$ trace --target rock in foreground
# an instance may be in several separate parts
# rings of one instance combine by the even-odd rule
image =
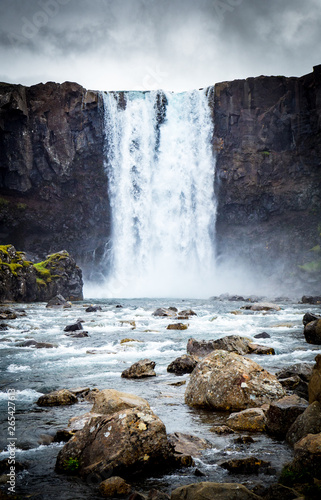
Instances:
[[[208,500],[212,499],[219,500],[258,500],[261,498],[253,493],[244,486],[237,483],[224,483],[200,482],[177,488],[171,493],[171,500]]]
[[[253,407],[259,407],[273,400],[278,399],[285,395],[284,390],[276,377],[265,370],[259,365],[253,361],[236,354],[227,352],[222,350],[218,350],[213,352],[203,359],[196,367],[190,376],[190,380],[185,393],[185,402],[191,406],[209,408],[219,410],[241,410]]]
[[[152,469],[160,470],[170,466],[174,457],[172,448],[168,441],[165,427],[162,421],[149,409],[139,410],[134,408],[117,412],[112,415],[93,418],[62,448],[57,457],[56,470],[63,473],[69,473],[69,464],[77,464],[77,474],[84,476],[94,473],[106,478],[112,475],[117,475],[126,478],[135,473],[144,473]]]

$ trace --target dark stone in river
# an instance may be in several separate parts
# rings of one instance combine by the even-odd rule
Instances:
[[[220,466],[226,469],[231,473],[238,474],[257,474],[268,470],[270,463],[255,457],[247,457],[249,458],[235,459],[219,463]]]
[[[271,403],[266,413],[266,427],[269,434],[279,439],[285,439],[287,432],[298,416],[304,412],[308,406],[308,401],[305,400],[295,395],[286,396],[279,400]]]
[[[70,325],[67,325],[64,329],[65,332],[73,332],[79,330],[83,330],[82,323],[80,322],[75,323]]]
[[[171,373],[175,373],[177,375],[181,375],[192,372],[199,361],[199,360],[200,359],[195,356],[189,355],[182,355],[170,363],[167,368],[167,371]]]
[[[313,321],[315,321],[321,319],[321,317],[318,315],[308,312],[303,316],[303,320],[302,321],[304,326],[305,326],[309,323]]]
[[[152,377],[156,376],[156,372],[154,370],[156,363],[152,361],[149,359],[143,359],[135,363],[130,367],[122,372],[121,377],[126,378],[132,378],[136,379],[137,378]]]
[[[304,328],[304,334],[306,341],[310,344],[321,345],[321,318],[314,321],[312,321],[306,324]]]

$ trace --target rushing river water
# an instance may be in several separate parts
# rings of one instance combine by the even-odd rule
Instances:
[[[283,464],[291,458],[293,451],[283,442],[275,441],[262,434],[254,435],[255,443],[248,445],[234,444],[235,435],[218,436],[209,430],[212,426],[225,420],[226,415],[191,408],[184,404],[185,385],[173,387],[172,383],[188,379],[190,375],[176,376],[165,370],[170,362],[186,352],[187,340],[191,337],[210,340],[233,334],[251,337],[263,331],[268,332],[271,338],[258,340],[261,344],[274,347],[276,356],[249,356],[273,373],[285,366],[298,362],[313,362],[315,357],[321,350],[306,343],[303,334],[302,316],[308,310],[319,314],[320,306],[309,306],[287,301],[278,302],[282,310],[268,313],[245,311],[237,315],[231,313],[245,303],[219,300],[125,299],[119,301],[106,299],[95,302],[103,307],[101,312],[85,313],[85,303],[74,303],[70,309],[47,309],[44,304],[22,305],[27,315],[8,322],[9,330],[1,332],[0,342],[1,354],[1,386],[0,399],[2,420],[1,429],[0,459],[7,458],[7,390],[13,387],[16,391],[16,460],[28,464],[28,470],[17,474],[17,491],[39,499],[86,499],[100,497],[90,487],[75,477],[65,477],[54,472],[55,459],[63,444],[38,445],[42,434],[54,434],[58,430],[66,427],[70,417],[84,413],[92,407],[89,402],[80,402],[73,406],[41,408],[36,405],[37,399],[44,393],[57,389],[84,386],[101,389],[110,388],[136,394],[147,399],[152,409],[164,422],[168,432],[183,431],[211,440],[212,447],[196,460],[196,467],[207,476],[196,477],[193,468],[177,471],[165,476],[151,478],[135,485],[138,490],[145,491],[155,486],[168,492],[179,485],[204,480],[220,482],[242,482],[250,486],[275,482],[275,476],[241,476],[231,475],[216,464],[222,459],[253,455],[270,462],[278,474]],[[166,330],[171,319],[154,317],[151,313],[159,306],[176,306],[179,310],[191,308],[198,314],[187,321],[189,328],[183,331]],[[148,357],[156,362],[156,377],[142,380],[121,379],[121,372],[135,361]],[[84,328],[90,335],[86,338],[72,338],[64,335],[63,328],[80,318],[85,321]],[[59,347],[38,349],[17,346],[18,342],[31,338],[43,342],[53,342]],[[119,344],[124,338],[133,338],[135,342]],[[127,321],[135,321],[135,329]]]

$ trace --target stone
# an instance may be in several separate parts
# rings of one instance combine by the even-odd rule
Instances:
[[[290,466],[291,470],[297,472],[308,471],[311,476],[319,480],[321,479],[321,433],[315,434],[308,434],[294,445],[294,458]]]
[[[147,500],[170,500],[170,496],[163,492],[155,489],[151,489],[148,493]]]
[[[103,498],[111,498],[129,495],[132,489],[130,485],[122,478],[117,476],[114,476],[107,479],[100,483],[99,487],[99,491]]]
[[[85,310],[85,312],[93,312],[102,311],[102,310],[101,306],[92,306],[92,305],[88,307]]]
[[[308,312],[304,314],[303,319],[302,321],[304,326],[305,326],[309,323],[313,321],[315,321],[321,319],[321,317],[318,315]]]
[[[248,344],[249,352],[250,354],[265,355],[275,355],[275,351],[274,348],[251,343]]]
[[[172,307],[168,308],[159,308],[155,310],[152,314],[153,316],[160,317],[176,317],[177,315],[177,309]]]
[[[269,488],[268,487],[264,494],[264,500],[274,500],[278,499],[287,500],[293,500],[296,498],[301,498],[302,500],[302,494],[298,492],[292,488],[290,488],[279,483],[271,485]]]
[[[307,343],[317,345],[321,345],[321,319],[317,319],[319,320],[312,321],[307,324],[304,328],[304,333],[305,339]]]
[[[47,308],[56,307],[62,307],[67,305],[67,301],[66,300],[62,295],[58,294],[50,299],[47,304],[46,306]]]
[[[266,413],[266,427],[269,434],[279,439],[285,439],[287,432],[298,416],[304,412],[308,406],[308,402],[305,400],[295,395],[289,395],[291,396],[286,396],[277,401],[271,403]]]
[[[72,331],[74,332],[67,333],[64,335],[69,336],[75,338],[80,338],[89,337],[89,335],[87,331]]]
[[[315,359],[316,363],[313,368],[310,380],[309,381],[308,389],[309,397],[309,402],[310,404],[314,402],[315,401],[319,401],[321,404],[321,355],[319,354],[318,354]]]
[[[66,429],[62,429],[57,431],[54,437],[54,442],[67,442],[74,436],[74,432],[70,430]]]
[[[187,345],[187,353],[189,354],[196,355],[202,357],[206,356],[215,350],[221,349],[231,352],[235,352],[242,355],[247,354],[249,350],[248,346],[250,342],[250,338],[242,337],[235,335],[230,335],[217,340],[212,340],[208,341],[202,340],[200,341],[193,338],[189,338]]]
[[[321,296],[303,296],[301,300],[301,303],[306,304],[312,304],[314,305],[321,304]]]
[[[270,467],[270,462],[264,461],[255,457],[247,457],[249,458],[235,459],[219,463],[220,466],[227,470],[231,473],[238,474],[257,474],[265,469],[267,472],[269,465]]]
[[[304,399],[308,401],[309,398],[308,393],[308,383],[303,381],[298,375],[294,375],[296,376],[286,378],[284,379],[278,378],[278,379],[281,384],[287,391],[291,391],[292,393],[297,395],[299,397]]]
[[[171,373],[175,373],[177,375],[181,375],[192,372],[196,366],[199,360],[200,359],[195,356],[189,355],[182,355],[170,363],[167,368],[167,371]]]
[[[214,433],[219,435],[232,434],[234,433],[234,430],[229,427],[230,426],[224,425],[214,425],[214,426],[210,428],[210,431]]]
[[[59,346],[56,344],[44,342],[38,342],[33,339],[29,339],[31,340],[24,341],[16,344],[16,346],[21,347],[30,347],[38,349],[47,348],[56,348]]]
[[[168,441],[164,424],[150,409],[140,410],[136,408],[132,408],[109,415],[92,418],[59,452],[56,463],[56,472],[68,473],[68,464],[72,460],[78,464],[77,473],[84,478],[91,474],[97,474],[103,477],[111,473],[126,479],[133,474],[139,473],[146,475],[149,471],[157,469],[158,472],[174,465],[175,460],[172,448]]]
[[[192,316],[197,316],[197,315],[193,310],[189,309],[185,310],[184,310],[177,313],[177,319],[181,320],[182,319],[188,319]]]
[[[241,410],[254,407],[259,407],[273,400],[278,399],[285,395],[284,390],[276,377],[265,370],[259,365],[253,361],[237,354],[221,350],[216,350],[204,358],[196,367],[192,373],[185,394],[185,401],[189,406],[209,408],[217,410]]]
[[[238,438],[234,439],[234,443],[239,444],[251,444],[255,442],[255,440],[250,436],[239,436]]]
[[[303,438],[309,434],[316,434],[321,433],[321,403],[316,401],[309,405],[306,409],[302,414],[298,416],[289,429],[286,435],[286,441],[292,446]]]
[[[269,311],[273,310],[276,311],[280,311],[281,309],[281,307],[275,304],[267,302],[259,302],[261,303],[248,304],[244,306],[241,307],[241,309],[249,310],[254,311]]]
[[[267,332],[264,332],[254,335],[254,338],[269,338],[271,337]]]
[[[143,398],[133,394],[122,392],[116,390],[110,389],[105,389],[98,392],[94,395],[94,403],[91,411],[98,414],[109,415],[120,411],[125,409],[136,408],[143,410],[144,409],[149,409],[149,403]]]
[[[260,408],[250,408],[240,412],[232,413],[228,418],[226,422],[228,426],[234,430],[239,431],[264,432],[266,428],[266,421],[265,412]]]
[[[76,331],[83,330],[83,327],[81,322],[79,322],[69,325],[67,325],[64,329],[65,332],[72,332]]]
[[[244,486],[237,483],[225,483],[203,482],[199,482],[179,487],[173,490],[171,494],[171,500],[211,500],[213,499],[218,500],[258,500],[261,498],[253,493]]]
[[[126,378],[134,378],[134,379],[138,378],[151,377],[156,376],[156,372],[154,370],[156,363],[148,359],[143,359],[135,363],[130,367],[122,372],[121,377]]]
[[[41,396],[36,402],[38,406],[52,406],[69,405],[74,404],[79,400],[73,393],[66,389],[61,389]]]
[[[3,320],[10,320],[17,319],[18,316],[14,310],[9,308],[1,308],[0,311],[0,319]]]
[[[174,448],[175,452],[184,455],[190,455],[194,457],[200,456],[202,450],[212,447],[212,445],[209,441],[199,437],[192,435],[179,432],[176,432],[168,435],[168,439],[170,443]]]
[[[291,365],[283,368],[277,372],[276,373],[277,378],[280,379],[291,377],[295,375],[299,376],[301,379],[307,382],[310,380],[312,374],[313,364],[309,363],[298,363]]]
[[[185,330],[187,329],[189,325],[188,324],[180,323],[173,323],[175,324],[170,324],[167,326],[167,330]]]

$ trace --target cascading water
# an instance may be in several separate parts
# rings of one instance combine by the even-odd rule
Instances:
[[[214,246],[215,208],[214,186],[215,161],[211,144],[213,127],[206,90],[181,93],[140,92],[104,93],[106,148],[106,165],[109,181],[109,194],[112,213],[112,242],[106,255],[108,271],[104,295],[112,297],[154,296],[165,297],[208,296],[213,289],[214,271]]]

